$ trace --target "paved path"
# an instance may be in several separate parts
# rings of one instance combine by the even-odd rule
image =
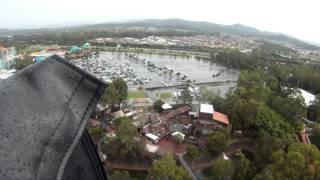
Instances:
[[[246,150],[252,153],[258,162],[259,157],[258,153],[256,151],[257,148],[254,141],[251,141],[253,140],[242,138],[244,139],[240,139],[234,142],[227,147],[225,149],[224,153],[229,157],[236,152],[238,151],[236,150]],[[212,157],[207,157],[204,159],[200,159],[195,161],[191,166],[193,170],[198,170],[208,168],[212,166],[216,160],[220,158],[223,154],[221,153],[217,155]]]
[[[183,157],[183,154],[179,153],[176,153],[177,156],[180,162],[184,167],[192,178],[194,180],[198,180],[198,179],[197,177],[193,171],[185,161]]]

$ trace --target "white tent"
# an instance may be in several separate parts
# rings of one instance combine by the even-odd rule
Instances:
[[[162,109],[166,110],[167,109],[171,109],[172,107],[172,106],[166,103],[165,103],[161,106],[162,108]]]
[[[182,133],[177,131],[171,134],[173,138],[174,137],[177,135],[181,135],[182,137],[182,141],[184,139],[185,135]]]
[[[299,88],[297,89],[300,91],[301,95],[304,99],[305,100],[305,104],[308,106],[312,105],[313,101],[317,100],[316,99],[316,96],[314,94],[310,93],[309,92]]]
[[[147,133],[146,136],[147,137],[154,141],[155,142],[157,142],[159,138],[159,137],[150,133]]]
[[[229,157],[227,156],[226,155],[223,151],[223,156],[224,160],[229,160]]]

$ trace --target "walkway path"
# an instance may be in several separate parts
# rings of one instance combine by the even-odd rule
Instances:
[[[186,162],[183,157],[183,154],[179,153],[176,153],[177,156],[180,162],[184,167],[192,178],[194,180],[198,180],[198,179],[194,172],[193,171]]]
[[[246,150],[252,153],[254,153],[253,154],[255,158],[259,158],[259,156],[257,152],[256,151],[257,148],[254,142],[255,141],[253,141],[249,139],[239,139],[231,144],[227,147],[225,149],[224,153],[229,157],[233,154],[239,150]],[[219,159],[222,155],[222,153],[221,153],[217,155],[209,158],[207,157],[203,159],[195,160],[190,167],[194,170],[206,169],[207,168],[211,167],[217,159]]]

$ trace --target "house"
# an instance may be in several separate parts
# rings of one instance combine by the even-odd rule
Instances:
[[[117,111],[112,113],[113,120],[114,120],[124,117],[125,115],[122,110]]]
[[[213,117],[214,109],[212,105],[206,104],[201,104],[200,106],[198,119],[195,124],[196,128],[196,131],[202,133],[200,134],[206,135],[214,131],[215,125],[214,127],[214,122],[212,118]]]
[[[15,63],[14,59],[16,54],[16,51],[14,47],[6,48],[0,46],[0,69],[5,69],[9,70],[12,64],[13,65]]]
[[[129,104],[130,104],[135,107],[146,107],[151,106],[150,99],[148,98],[134,98],[129,100]]]
[[[183,106],[178,108],[174,110],[168,111],[170,112],[165,112],[160,115],[161,116],[161,120],[164,122],[165,122],[174,117],[182,114],[187,113],[191,110],[190,106],[186,105],[187,106]]]
[[[182,106],[182,107],[162,113],[159,118],[159,114],[148,114],[147,120],[149,124],[143,127],[141,132],[146,138],[154,143],[156,143],[163,138],[170,134],[171,130],[169,129],[174,129],[175,131],[178,129],[182,131],[185,130],[189,130],[191,126],[191,120],[189,116],[188,117],[188,113],[191,109],[190,106]],[[175,128],[171,128],[172,122],[175,126],[176,124]],[[183,115],[186,114],[185,118],[181,117],[177,117]]]
[[[206,135],[212,133],[214,130],[225,127],[228,127],[229,123],[229,121],[228,116],[222,113],[215,111],[214,110],[213,106],[209,104],[201,104],[200,107],[198,119],[195,124],[196,130],[196,131],[202,133],[200,134]]]
[[[156,135],[149,133],[148,133],[144,136],[148,137],[146,138],[150,140],[154,143],[157,143],[158,142],[160,138]]]
[[[166,103],[165,103],[160,107],[164,110],[172,109],[172,106]]]
[[[214,125],[220,128],[227,127],[229,125],[229,121],[228,116],[222,113],[216,111],[213,113],[213,117]]]
[[[214,110],[213,106],[209,104],[201,104],[200,107],[199,115],[199,119],[211,119],[212,117],[212,113],[213,115]]]
[[[177,137],[175,136],[179,136],[183,139],[180,139],[183,141],[185,137],[185,134],[182,133],[178,131],[175,132],[171,134],[171,135],[173,139]]]
[[[161,124],[156,124],[158,125],[148,125],[144,126],[141,132],[146,138],[150,140],[154,143],[156,143],[163,138],[170,134],[169,130]]]

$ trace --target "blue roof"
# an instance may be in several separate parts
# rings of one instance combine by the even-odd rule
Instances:
[[[75,46],[73,46],[70,48],[70,52],[77,52],[81,51],[81,48],[77,46],[73,45]]]

